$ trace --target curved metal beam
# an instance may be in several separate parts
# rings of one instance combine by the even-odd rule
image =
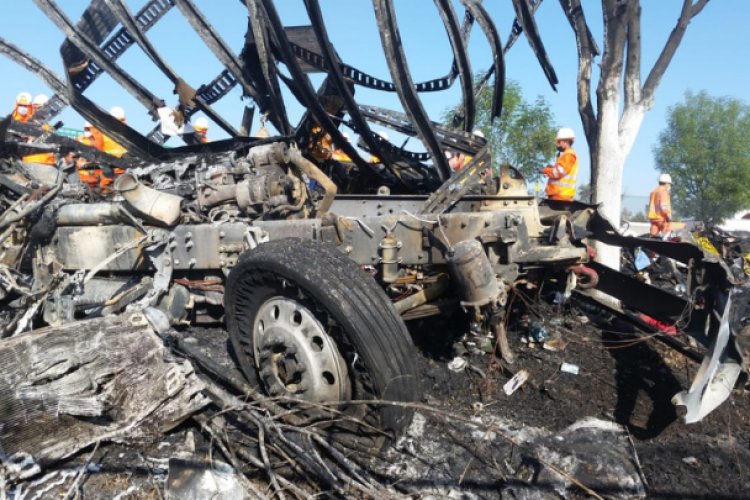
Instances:
[[[372,154],[383,160],[383,164],[400,180],[400,173],[392,167],[393,160],[387,148],[382,148],[375,138],[366,120],[360,111],[341,69],[341,63],[331,43],[326,30],[318,0],[304,0],[318,42],[323,52],[323,56],[327,64],[329,73],[343,98],[355,128],[362,138]]]
[[[458,70],[458,75],[461,83],[463,96],[463,109],[465,110],[464,123],[464,130],[470,133],[473,129],[476,109],[475,108],[475,99],[473,85],[473,77],[470,62],[466,51],[466,47],[451,0],[434,0],[441,18],[445,26],[454,56],[455,65]]]
[[[334,143],[338,146],[361,168],[365,170],[369,169],[369,164],[363,160],[355,148],[345,139],[319,101],[308,77],[299,66],[272,0],[261,0],[267,17],[278,41],[278,48],[281,53],[282,59],[289,70],[296,84],[296,88],[302,101],[307,107],[314,118],[331,137]]]
[[[61,95],[67,105],[67,98],[64,97],[67,92],[67,87],[64,81],[40,61],[13,44],[0,37],[0,54],[2,54],[23,67],[33,73],[52,89],[56,93]]]
[[[555,90],[558,83],[558,79],[553,67],[548,57],[540,36],[532,11],[530,10],[526,0],[512,0],[513,5],[516,12],[518,22],[525,33],[527,39],[543,70],[552,88]]]
[[[155,116],[155,110],[160,100],[130,75],[110,60],[89,37],[79,31],[53,0],[33,0],[37,5],[47,16],[65,35],[77,47],[92,61],[104,70],[116,81],[140,102]]]
[[[388,92],[396,92],[396,88],[392,82],[381,79],[341,62],[340,67],[346,79],[359,86],[376,90]],[[443,91],[452,85],[458,73],[455,57],[450,72],[445,76],[414,84],[417,93]],[[291,43],[292,48],[296,56],[311,66],[321,71],[327,71],[327,67],[323,62],[319,54],[312,52],[301,46]],[[467,10],[461,31],[461,37],[467,45],[474,19]]]
[[[267,94],[268,100],[267,105],[271,113],[286,120],[287,113],[278,79],[278,72],[276,64],[267,35],[268,31],[268,22],[258,4],[258,0],[245,0],[245,4],[248,10],[250,29],[255,46],[255,52],[261,71],[263,87],[263,93]],[[251,70],[244,57],[241,62],[245,71]],[[293,130],[291,129],[286,133],[291,134]],[[245,48],[249,47],[246,42]]]
[[[503,99],[506,76],[502,42],[496,28],[489,15],[482,5],[476,0],[461,0],[464,5],[474,16],[489,42],[493,57],[493,65],[495,77],[495,82],[491,114],[491,118],[496,118],[500,116],[502,112]]]
[[[421,140],[431,155],[439,179],[443,182],[450,177],[451,171],[440,145],[430,125],[429,118],[416,92],[402,47],[400,34],[395,16],[395,12],[392,0],[373,0],[373,4],[382,42],[390,72],[395,86],[403,106],[412,121]]]
[[[205,17],[190,0],[172,0],[199,36],[219,60],[230,71],[246,93],[261,107],[266,103],[263,97],[255,86],[245,76],[242,66],[225,41],[219,36]],[[290,135],[292,128],[286,116],[278,116],[272,113],[269,118],[282,135]],[[261,112],[267,111],[261,108]]]
[[[177,92],[177,89],[187,85],[171,67],[166,63],[153,46],[138,25],[132,14],[126,5],[120,0],[104,0],[107,5],[137,44],[163,73],[168,77],[176,87],[175,92],[182,97],[182,93]],[[225,120],[197,95],[192,91],[191,102],[181,102],[186,108],[196,104],[210,118],[229,134],[233,137],[238,137],[239,133]]]

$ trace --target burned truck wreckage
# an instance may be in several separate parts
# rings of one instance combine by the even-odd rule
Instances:
[[[500,116],[505,75],[503,54],[523,32],[553,87],[557,81],[534,23],[532,2],[514,0],[517,16],[510,40],[502,45],[495,23],[477,0],[461,0],[466,13],[461,21],[450,1],[435,0],[453,50],[454,62],[447,76],[420,83],[413,82],[399,39],[399,30],[392,0],[373,1],[392,81],[380,80],[341,61],[329,38],[317,0],[304,1],[311,26],[284,27],[271,0],[237,2],[250,18],[244,48],[236,56],[191,0],[151,0],[136,14],[121,0],[93,0],[79,21],[73,23],[52,0],[34,1],[68,38],[60,49],[67,75],[62,80],[31,55],[0,38],[0,52],[39,75],[57,93],[29,124],[4,120],[0,126],[0,327],[3,337],[23,338],[31,329],[66,330],[103,318],[142,315],[156,332],[226,322],[234,358],[252,387],[277,401],[344,402],[344,413],[381,433],[399,434],[413,415],[406,403],[420,400],[420,374],[413,360],[414,347],[406,325],[410,320],[454,312],[465,314],[467,336],[491,340],[501,361],[512,367],[514,355],[506,338],[510,295],[516,287],[541,288],[567,301],[571,296],[607,308],[647,333],[658,325],[672,325],[693,342],[666,339],[701,363],[691,388],[675,396],[674,402],[687,407],[686,421],[697,422],[729,397],[738,378],[750,369],[750,297],[747,261],[733,261],[702,241],[665,241],[625,236],[589,204],[539,201],[528,192],[525,180],[511,165],[494,168],[485,139],[473,134],[475,90],[491,81],[494,86],[493,116]],[[174,72],[149,39],[147,31],[172,9],[179,10],[226,69],[214,80],[195,89]],[[634,273],[610,269],[594,261],[593,240],[666,259],[680,282],[677,292],[653,286]],[[105,72],[161,122],[146,135],[110,116],[84,95],[90,84]],[[128,149],[120,159],[53,133],[47,124],[67,105]],[[117,65],[117,58],[135,45],[174,83],[178,104],[172,108]],[[444,90],[457,82],[463,90],[461,122],[442,126],[429,120],[418,94]],[[481,81],[474,81],[466,46],[475,23],[493,48],[493,60]],[[229,123],[211,107],[237,85],[250,102],[240,126]],[[353,98],[359,86],[398,94],[403,112],[362,105]],[[189,126],[190,116],[201,111],[230,137],[202,144]],[[77,166],[82,159],[114,177],[111,186],[93,188],[81,181]],[[408,151],[373,132],[373,124],[419,140],[425,152]],[[299,124],[291,125],[280,87],[285,85],[306,110]],[[255,110],[279,133],[274,137],[249,137]],[[466,168],[452,173],[444,156],[446,148],[472,156]],[[56,167],[21,161],[24,154],[54,153]],[[332,158],[321,145],[328,142],[344,152],[347,162]],[[184,140],[185,146],[165,148],[170,133]],[[360,137],[357,149],[343,136],[342,128]],[[323,83],[316,89],[307,74],[324,73]],[[19,451],[2,438],[5,457]],[[343,431],[366,434],[361,424],[357,429],[342,423]],[[362,150],[378,160],[363,159]]]

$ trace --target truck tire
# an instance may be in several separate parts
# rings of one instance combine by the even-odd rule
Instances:
[[[414,359],[415,348],[404,323],[383,291],[374,280],[333,246],[298,238],[286,238],[262,244],[242,255],[228,277],[225,301],[227,324],[234,350],[243,373],[272,397],[288,397],[313,401],[381,400],[407,402],[416,400],[420,394]],[[350,419],[336,419],[337,423],[329,426],[332,431],[363,437],[373,434],[365,430],[369,426],[395,436],[411,421],[412,410],[401,406],[354,404],[342,407]],[[358,420],[367,425],[351,424]]]

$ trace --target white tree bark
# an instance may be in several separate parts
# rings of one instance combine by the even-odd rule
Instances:
[[[626,156],[620,146],[619,136],[617,132],[617,119],[619,101],[612,99],[600,104],[600,121],[599,136],[597,141],[598,147],[592,156],[592,178],[594,197],[594,202],[601,205],[599,211],[612,222],[614,227],[620,227],[621,200],[623,169]],[[598,261],[610,267],[619,269],[620,248],[596,242],[595,246]],[[594,165],[598,165],[595,170]]]

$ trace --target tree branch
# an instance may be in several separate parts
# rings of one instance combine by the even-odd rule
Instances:
[[[600,104],[602,98],[618,94],[621,82],[627,31],[626,31],[628,4],[627,0],[603,0],[604,35],[605,45],[601,65],[601,74],[597,92]]]
[[[691,19],[699,14],[704,8],[707,4],[709,0],[699,0],[692,6],[691,11]]]
[[[593,58],[599,54],[598,48],[588,27],[580,0],[560,0],[561,6],[575,34],[578,52],[578,108],[582,121],[589,148],[593,150],[595,147],[598,127],[591,97],[591,69]]]
[[[629,6],[628,13],[626,55],[625,80],[624,92],[625,90],[624,103],[625,109],[640,102],[641,94],[641,7],[639,2],[634,2]]]
[[[650,107],[652,102],[655,91],[659,84],[677,49],[681,42],[688,25],[691,19],[700,13],[707,4],[709,0],[698,0],[694,5],[692,0],[684,0],[680,16],[653,68],[647,78],[642,91],[642,98],[647,107]]]
[[[603,136],[613,138],[616,133],[619,137],[619,105],[623,82],[623,74],[624,58],[627,36],[628,10],[628,0],[603,0],[604,38],[604,51],[600,67],[600,77],[596,92],[597,98],[597,110],[599,121],[598,133],[599,137]]]

